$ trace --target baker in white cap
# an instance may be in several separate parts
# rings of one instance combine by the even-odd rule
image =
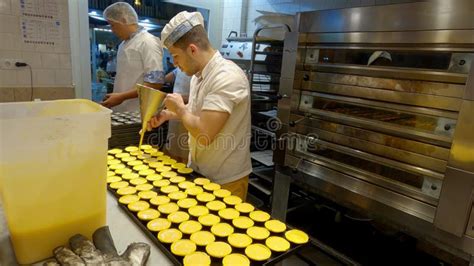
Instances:
[[[155,89],[161,89],[164,83],[163,57],[163,51],[160,39],[147,32],[144,28],[138,25],[138,17],[132,6],[124,2],[118,2],[109,6],[104,10],[103,15],[110,25],[113,33],[122,40],[118,50],[117,57],[116,75],[114,83],[114,93],[107,94],[102,104],[109,108],[114,107],[114,111],[134,111],[139,110],[138,94],[135,88],[136,83],[144,84]]]
[[[182,71],[191,76],[189,101],[186,106],[180,94],[168,94],[164,102],[166,109],[149,121],[149,129],[160,125],[164,122],[171,119],[180,119],[189,133],[190,165],[193,169],[245,200],[248,186],[248,176],[251,172],[250,145],[251,129],[249,84],[245,74],[236,64],[223,58],[220,53],[212,47],[207,36],[202,15],[197,12],[191,13],[184,11],[172,18],[162,31],[161,36],[164,45],[172,55],[175,63]]]

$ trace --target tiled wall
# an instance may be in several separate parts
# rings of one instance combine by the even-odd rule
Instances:
[[[74,94],[72,75],[68,13],[68,0],[59,0],[59,19],[63,26],[62,31],[61,41],[59,45],[51,46],[47,47],[43,45],[29,44],[23,42],[20,27],[20,0],[0,0],[0,63],[5,59],[18,59],[29,64],[32,70],[32,81],[36,98],[49,99],[70,97],[72,90],[72,98]],[[30,89],[30,73],[28,68],[17,68],[15,69],[0,69],[0,101],[26,100],[24,96],[26,90]]]
[[[224,0],[224,19],[223,36],[227,37],[227,34],[232,30],[246,32],[248,36],[252,36],[257,26],[254,21],[255,18],[261,15],[257,10],[289,14],[294,14],[297,12],[332,9],[354,7],[380,5],[415,2],[420,0]],[[241,2],[244,2],[243,6],[247,8],[247,17],[241,15],[240,17],[245,20],[243,26],[239,23],[235,21],[236,17],[239,13],[237,8]]]

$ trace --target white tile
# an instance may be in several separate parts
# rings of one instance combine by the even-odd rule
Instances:
[[[16,71],[18,70],[8,70],[0,69],[0,87],[5,86],[9,86],[16,85],[17,81],[16,76]]]
[[[42,67],[45,68],[59,68],[59,56],[58,54],[48,53],[42,53],[41,56]]]
[[[20,14],[20,1],[18,0],[11,0],[11,15],[15,15],[19,16]]]
[[[65,70],[56,70],[55,73],[55,85],[63,85],[65,86],[72,85],[72,71],[71,69],[67,69]]]
[[[26,51],[22,52],[22,59],[27,63],[33,68],[41,68],[42,66],[41,57],[41,53],[31,52],[24,52]]]
[[[0,59],[8,58],[11,59],[22,59],[22,56],[20,51],[6,50],[0,50]]]
[[[11,8],[11,0],[0,0],[0,14],[10,14],[12,13]]]
[[[50,85],[54,85],[55,81],[55,70],[45,69],[33,69],[33,85],[36,86]]]
[[[14,44],[13,46],[14,41],[14,37],[13,34],[9,33],[3,33],[1,34],[0,47],[0,51],[1,49],[6,50],[14,50]]]
[[[59,57],[59,64],[60,68],[71,68],[71,54],[67,53],[69,54],[60,54]]]
[[[21,69],[16,71],[16,74],[17,84],[20,86],[30,87],[31,83],[30,70],[29,68],[23,68]]]
[[[17,16],[7,15],[0,15],[0,33],[10,33],[14,32],[12,28],[12,24],[16,21],[18,21],[18,17]],[[19,23],[15,26],[19,27]]]

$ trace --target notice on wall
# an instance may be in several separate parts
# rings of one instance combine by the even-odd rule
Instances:
[[[37,45],[52,46],[57,45],[61,40],[62,23],[59,18],[59,9],[58,0],[20,0],[20,9],[21,17],[20,21],[21,25],[22,38],[24,43],[39,44]]]

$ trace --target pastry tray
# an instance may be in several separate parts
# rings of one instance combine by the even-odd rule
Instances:
[[[118,199],[122,196],[117,194],[115,189],[111,188],[107,183],[107,188],[115,197],[119,206],[147,236],[171,261],[175,265],[183,265],[182,261],[183,257],[175,255],[171,252],[170,245],[159,241],[155,232],[149,230],[146,225],[149,221],[142,221],[137,217],[135,213],[129,210],[126,205],[119,203]],[[272,251],[272,255],[268,260],[262,261],[256,261],[249,259],[251,261],[251,265],[273,265],[299,251],[309,245],[310,241],[308,243],[300,245],[295,244],[290,242],[290,249],[285,252],[278,252]],[[197,177],[202,177],[202,175],[195,173],[185,175],[181,174],[178,175],[185,177],[187,181],[192,181]],[[218,259],[211,257],[211,265],[222,265],[222,259]],[[233,253],[239,253],[245,255],[244,250],[246,249],[232,247]],[[245,231],[241,229],[235,228],[231,222],[225,221],[234,227],[234,232],[237,233],[245,233]],[[280,236],[284,238],[284,233],[276,233],[270,232],[270,236]],[[216,235],[216,241],[222,241],[228,243],[227,238],[217,237]],[[205,248],[198,245],[196,251],[201,251],[206,253]],[[163,195],[165,194],[155,187],[152,190],[158,193],[158,195]],[[264,245],[264,240],[253,240],[253,243],[260,243]],[[172,223],[170,228],[174,228],[178,229],[178,224]],[[193,220],[197,221],[197,217],[190,216],[189,220]],[[263,226],[263,223],[255,222],[255,225],[259,226]],[[183,239],[189,238],[189,236],[183,233]],[[241,213],[240,216],[248,216],[248,213]],[[204,230],[209,230],[209,227],[203,225]],[[217,215],[217,212],[210,210],[210,213]],[[194,196],[188,195],[188,198],[197,198]],[[181,211],[187,212],[187,210],[180,208]],[[287,225],[287,230],[293,229]],[[198,201],[200,205],[206,205],[203,203]],[[166,216],[160,216],[160,218],[165,218]],[[175,200],[171,200],[171,202],[176,202]],[[183,191],[181,187],[179,191]],[[216,200],[222,200],[217,198],[216,198]],[[226,206],[230,206],[227,203]],[[256,207],[255,210],[259,210]]]

